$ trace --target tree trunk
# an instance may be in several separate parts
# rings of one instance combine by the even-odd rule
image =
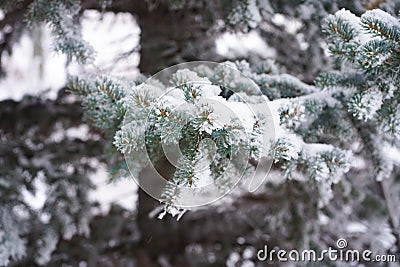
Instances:
[[[207,33],[207,28],[203,24],[200,17],[195,10],[189,10],[187,9],[175,11],[160,3],[155,10],[146,10],[136,14],[141,31],[140,48],[140,53],[141,57],[139,66],[140,72],[152,75],[165,68],[173,65],[179,63],[197,60],[219,60],[222,58],[216,54],[214,43],[215,39],[210,37]],[[188,228],[187,222],[189,222],[186,218],[178,223],[174,217],[166,216],[162,221],[156,218],[150,218],[149,213],[161,204],[148,195],[144,191],[140,189],[138,194],[139,196],[138,213],[138,225],[141,235],[141,245],[147,248],[149,255],[155,260],[161,255],[183,254],[185,247],[190,241],[191,232]],[[149,169],[145,169],[141,173],[140,179],[150,179],[149,175],[153,175]],[[170,166],[164,167],[160,171],[169,171]],[[191,266],[186,262],[184,266]],[[204,230],[203,234],[207,234]]]
[[[156,9],[143,12],[137,13],[138,21],[141,30],[140,49],[141,58],[139,68],[142,73],[150,74],[154,74],[162,69],[179,63],[198,60],[207,60],[218,61],[222,58],[216,53],[214,43],[215,39],[207,32],[208,28],[201,15],[196,12],[196,8],[188,9],[172,10],[164,4],[160,4]]]

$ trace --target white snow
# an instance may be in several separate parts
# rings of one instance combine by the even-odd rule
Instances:
[[[229,256],[226,262],[226,266],[229,267],[233,267],[238,265],[235,265],[239,262],[241,257],[240,256],[238,252],[232,252]]]
[[[383,144],[380,144],[380,147],[382,147],[381,153],[380,153],[383,158],[384,159],[395,164],[399,166],[400,164],[400,149],[392,145],[387,142],[383,142]]]
[[[277,24],[275,25],[283,26],[286,32],[287,31],[289,33],[294,34],[301,28],[302,24],[302,22],[301,21],[297,19],[289,18],[283,14],[277,13],[273,15],[271,19],[273,23]]]
[[[254,267],[256,266],[254,262],[248,259],[247,259],[243,261],[241,265],[241,267]]]
[[[303,148],[308,152],[311,154],[318,154],[320,153],[332,151],[335,148],[331,145],[327,144],[314,143],[312,144],[303,144]]]
[[[55,99],[60,88],[65,85],[66,79],[66,70],[65,72],[66,57],[60,54],[56,54],[49,49],[52,44],[50,30],[45,27],[41,27],[33,31],[33,39],[26,32],[21,38],[19,42],[14,45],[12,56],[5,56],[2,63],[7,75],[6,78],[0,80],[0,100],[7,99],[12,99],[19,101],[25,94],[34,95],[44,94],[51,99]]]
[[[214,96],[204,100],[204,103],[213,108],[214,112],[218,118],[218,123],[221,125],[225,125],[229,124],[232,120],[239,119],[240,125],[245,128],[246,132],[250,133],[252,130],[254,122],[254,116],[256,115],[249,105],[247,103],[239,102],[234,102],[228,101],[220,96]]]
[[[364,224],[360,222],[350,222],[346,227],[346,231],[353,234],[356,233],[365,233],[367,231],[368,227]]]
[[[291,84],[295,87],[297,87],[301,89],[307,95],[317,91],[317,89],[313,86],[303,83],[302,81],[295,77],[288,74],[282,74],[280,75],[270,75],[271,78],[276,80],[278,82],[283,83],[287,83]]]
[[[251,18],[250,22],[249,20],[249,25],[251,28],[255,28],[261,21],[262,20],[260,12],[256,2],[256,0],[248,0],[248,6],[249,18]]]
[[[61,127],[63,126],[59,123],[57,123],[54,131],[49,138],[50,141],[55,142],[59,142],[63,140],[64,138],[68,137],[72,139],[76,139],[87,140],[89,136],[89,126],[86,124],[82,124],[77,127],[72,127],[65,129]]]
[[[245,57],[249,55],[254,54],[259,56],[265,59],[268,58],[274,58],[276,54],[276,50],[271,47],[269,47],[256,31],[252,31],[246,34],[240,33],[225,33],[220,37],[216,41],[216,49],[219,54],[228,58],[232,58]]]
[[[22,195],[24,199],[25,203],[29,203],[30,207],[31,207],[36,210],[40,210],[44,205],[46,200],[47,185],[44,180],[44,174],[41,170],[37,175],[33,181],[33,186],[35,189],[35,194],[33,194],[29,191],[24,188],[23,190],[22,188]]]
[[[335,15],[345,21],[349,22],[351,25],[353,27],[358,30],[360,30],[362,29],[360,23],[360,18],[348,10],[347,10],[343,8],[335,13]]]
[[[221,90],[220,86],[208,84],[205,84],[201,86],[200,89],[202,93],[202,97],[208,98],[211,97],[218,96],[220,94]]]
[[[242,256],[243,254],[243,258],[248,259],[252,258],[255,254],[255,250],[254,247],[246,247],[244,250]]]
[[[195,72],[188,69],[179,69],[174,75],[173,73],[172,82],[173,82],[175,86],[177,86],[188,83],[195,83],[193,84],[199,83],[203,84],[203,83],[207,84],[211,84],[211,83],[208,78],[197,76],[199,75]]]
[[[361,98],[360,104],[356,106],[357,110],[357,114],[358,119],[368,121],[366,120],[372,119],[377,112],[381,107],[383,103],[383,95],[381,91],[376,88],[372,88],[365,92],[364,92]]]
[[[39,265],[45,265],[49,260],[50,262],[52,252],[54,251],[57,245],[59,238],[57,234],[53,230],[49,228],[45,233],[45,235],[41,237],[42,238],[38,240],[39,246],[39,248],[37,252],[38,256],[35,260]]]
[[[89,194],[89,199],[93,201],[98,201],[100,204],[100,212],[104,213],[108,211],[112,203],[116,203],[127,209],[132,210],[136,209],[137,197],[137,185],[130,177],[124,178],[120,178],[115,182],[107,183],[109,176],[106,166],[102,164],[96,163],[97,167],[96,172],[91,175],[90,178],[97,187],[97,189],[93,191]]]
[[[323,225],[327,225],[329,223],[330,219],[327,215],[322,212],[319,212],[318,215],[318,220],[319,224]]]
[[[254,28],[258,26],[262,19],[261,16],[260,11],[257,5],[256,0],[247,0],[246,2],[238,3],[236,5],[231,11],[229,15],[228,14],[228,19],[232,25],[241,24],[245,24],[250,28]]]
[[[347,22],[356,30],[358,34],[356,38],[356,40],[360,42],[361,43],[365,43],[369,40],[371,36],[365,33],[363,29],[362,30],[361,22],[360,18],[355,15],[348,10],[344,9],[341,9],[335,13],[335,17],[336,16]]]
[[[396,18],[392,16],[388,13],[382,10],[378,9],[373,9],[375,10],[370,10],[365,12],[361,17],[362,19],[371,20],[377,20],[381,21],[386,24],[390,26],[388,27],[393,27],[400,28],[400,23]]]

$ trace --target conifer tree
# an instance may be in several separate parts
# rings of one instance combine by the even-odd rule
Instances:
[[[147,252],[148,266],[156,266],[150,259],[156,257],[159,263],[166,260],[178,265],[179,261],[168,256],[169,243],[160,239],[162,234],[170,230],[174,235],[184,235],[177,228],[191,227],[185,241],[167,240],[183,247],[179,251],[192,266],[228,265],[259,266],[254,251],[264,243],[290,249],[314,248],[320,251],[336,244],[337,239],[346,238],[353,249],[369,248],[375,253],[398,253],[400,246],[400,209],[398,205],[400,188],[396,154],[399,149],[400,117],[399,102],[400,22],[397,16],[399,1],[368,1],[364,4],[342,1],[255,1],[139,1],[135,3],[62,0],[52,1],[4,1],[0,7],[6,16],[0,23],[13,25],[13,30],[3,35],[2,54],[11,43],[7,38],[17,38],[24,26],[16,18],[22,15],[30,28],[39,23],[48,23],[56,38],[55,49],[66,54],[69,60],[87,64],[94,56],[94,50],[81,37],[78,23],[81,8],[107,8],[116,12],[123,10],[123,6],[144,13],[138,15],[139,25],[147,22],[144,16],[152,13],[148,9],[168,10],[166,19],[175,19],[174,15],[200,11],[201,27],[219,32],[231,30],[246,32],[257,29],[263,36],[273,36],[271,44],[283,39],[293,41],[293,54],[279,49],[276,61],[253,59],[222,63],[214,68],[201,64],[195,68],[174,71],[168,81],[146,80],[151,74],[174,63],[196,59],[208,59],[216,53],[209,45],[213,39],[196,31],[191,39],[175,37],[172,47],[162,47],[165,58],[140,63],[144,74],[123,79],[94,73],[69,77],[68,90],[81,98],[84,112],[83,119],[104,137],[104,158],[114,179],[129,176],[128,168],[138,176],[145,175],[148,164],[141,153],[145,150],[154,165],[160,164],[171,180],[162,188],[162,214],[182,215],[184,210],[177,204],[179,186],[193,187],[206,176],[196,172],[201,152],[217,155],[208,167],[209,175],[218,188],[230,187],[230,180],[234,180],[243,163],[247,163],[246,172],[260,164],[261,151],[267,150],[273,165],[267,180],[258,193],[235,192],[236,204],[223,202],[199,211],[187,212],[178,223],[166,215],[162,220],[148,219],[149,207],[143,215],[139,205],[138,224],[141,231],[149,227],[161,227],[150,232],[165,253]],[[37,159],[41,148],[31,142],[11,145],[4,133],[3,165],[8,167],[1,170],[0,251],[0,264],[16,263],[28,255],[38,265],[61,263],[49,255],[58,255],[57,244],[77,233],[85,233],[89,219],[84,212],[90,205],[86,196],[90,186],[87,179],[79,179],[81,162],[72,156],[73,170],[59,162],[52,162],[50,167]],[[268,144],[259,141],[263,116],[244,118],[251,125],[247,129],[234,121],[219,126],[213,109],[201,104],[201,98],[211,95],[226,104],[239,106],[242,102],[254,104],[267,100],[276,133]],[[30,182],[41,179],[54,188],[43,211],[51,219],[46,223],[27,207],[21,198],[21,187],[29,189]],[[166,167],[162,146],[170,143],[179,144],[184,157],[179,158],[177,168]],[[303,25],[292,34],[270,18],[278,11],[287,19],[301,21]],[[139,251],[150,238],[143,231],[140,241],[130,239],[126,242]],[[157,101],[172,83],[179,93],[169,95],[169,102]],[[158,50],[145,39],[142,47],[144,59],[150,57],[149,51]],[[30,220],[45,228],[40,238],[35,237],[39,230],[25,226]],[[260,93],[252,89],[236,72],[242,73],[260,88]],[[201,229],[207,221],[208,215],[223,224]],[[206,139],[214,141],[214,150],[203,146]],[[176,103],[185,103],[185,110],[174,110]],[[329,57],[324,54],[322,39],[326,40]],[[202,38],[201,47],[189,47]],[[201,82],[200,87],[186,82],[193,80]],[[309,44],[306,49],[300,48],[301,41]],[[236,243],[228,247],[217,247],[226,243]],[[36,155],[31,160],[24,153]],[[218,259],[204,257],[207,253]],[[33,240],[35,252],[30,252]],[[271,31],[270,26],[283,32]],[[267,240],[262,233],[271,234]],[[52,160],[57,161],[57,155],[53,155]],[[234,161],[232,169],[227,166]],[[212,237],[202,238],[207,233]],[[230,88],[221,86],[225,82]]]

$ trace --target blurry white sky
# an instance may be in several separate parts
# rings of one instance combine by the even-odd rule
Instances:
[[[20,100],[25,94],[34,95],[42,94],[47,91],[45,96],[54,99],[57,95],[57,91],[65,85],[67,72],[66,63],[66,56],[52,51],[52,41],[51,34],[48,27],[44,26],[29,33],[24,34],[19,43],[15,45],[13,53],[11,57],[5,56],[3,64],[8,76],[4,79],[0,80],[0,100],[9,99]],[[82,32],[84,39],[88,41],[94,48],[97,53],[95,63],[86,67],[87,70],[94,70],[98,73],[111,73],[117,75],[136,75],[138,71],[137,68],[139,61],[139,54],[136,53],[120,58],[120,55],[129,51],[138,46],[140,31],[133,16],[127,13],[120,13],[116,14],[109,12],[102,14],[96,11],[86,11],[82,20]],[[72,64],[67,68],[71,74],[78,73],[82,73],[82,67],[77,64]]]

